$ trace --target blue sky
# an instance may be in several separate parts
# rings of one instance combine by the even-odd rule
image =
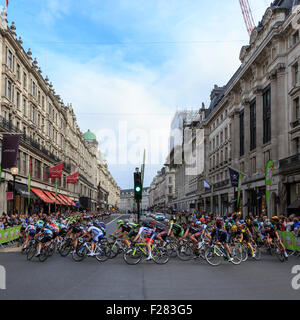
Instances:
[[[25,49],[30,48],[37,59],[44,75],[48,75],[56,91],[66,103],[72,103],[80,127],[83,132],[90,128],[97,135],[101,151],[106,154],[110,170],[121,188],[131,188],[133,183],[132,172],[141,161],[144,146],[147,153],[145,185],[149,185],[157,170],[161,168],[167,154],[168,136],[170,128],[170,122],[176,110],[187,108],[200,108],[202,101],[208,106],[210,92],[215,84],[224,85],[239,66],[239,54],[241,46],[249,42],[238,0],[217,0],[213,1],[197,0],[10,0],[8,11],[8,21],[15,21],[18,36],[22,37]],[[250,0],[255,22],[260,20],[269,3],[265,0]]]

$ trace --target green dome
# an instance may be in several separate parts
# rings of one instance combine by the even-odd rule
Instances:
[[[83,134],[84,139],[87,140],[97,140],[96,137],[96,135],[89,130],[87,132]]]

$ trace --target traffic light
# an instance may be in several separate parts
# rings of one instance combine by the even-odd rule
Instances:
[[[139,172],[135,172],[134,175],[134,196],[136,201],[140,201],[142,198],[142,184],[141,173]]]

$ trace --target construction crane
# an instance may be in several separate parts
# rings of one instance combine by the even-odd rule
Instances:
[[[239,0],[243,15],[247,31],[249,35],[250,36],[255,27],[255,23],[253,18],[252,13],[248,0]]]

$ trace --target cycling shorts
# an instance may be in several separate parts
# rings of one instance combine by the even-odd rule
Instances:
[[[156,233],[154,231],[150,236],[146,236],[145,238],[145,242],[148,243],[148,241],[151,245],[156,237]]]
[[[101,233],[99,234],[98,234],[91,240],[96,243],[100,241],[99,240],[103,238],[105,236]]]
[[[42,243],[46,243],[52,240],[52,238],[48,235],[46,235],[42,237],[40,241]]]
[[[230,236],[229,234],[224,232],[225,233],[221,233],[219,236],[218,241],[222,243],[229,243],[230,241]]]

